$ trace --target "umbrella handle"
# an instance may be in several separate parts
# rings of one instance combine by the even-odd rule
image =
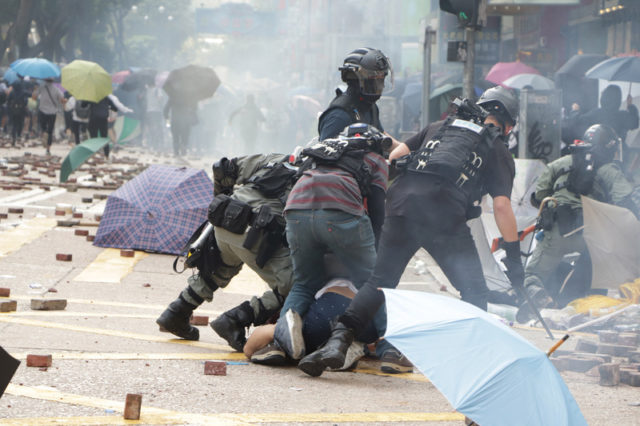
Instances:
[[[551,347],[547,353],[547,357],[550,357],[552,353],[556,350],[570,337],[569,334],[565,334],[562,338]]]

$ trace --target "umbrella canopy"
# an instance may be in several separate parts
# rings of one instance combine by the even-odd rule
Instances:
[[[117,72],[111,76],[112,82],[114,84],[122,84],[125,80],[131,73],[131,71],[129,70],[124,70]]]
[[[60,172],[60,182],[66,182],[68,179],[70,174],[79,167],[90,157],[107,144],[111,140],[108,138],[94,138],[86,140],[72,149],[62,162]]]
[[[81,60],[75,60],[61,69],[61,75],[62,79],[61,84],[68,91],[78,100],[83,100],[97,103],[112,92],[112,83],[111,76],[99,65],[93,62]]]
[[[206,99],[212,96],[220,84],[220,80],[212,68],[195,65],[188,65],[185,67],[173,70],[170,72],[163,86],[163,88],[169,97],[183,103],[191,103]]]
[[[538,70],[521,62],[497,62],[490,70],[484,79],[496,84],[502,84],[507,79],[515,75],[522,74],[541,74]]]
[[[612,58],[601,62],[590,69],[584,75],[589,78],[596,78],[600,79],[630,82],[640,82],[640,57],[636,56],[627,56]]]
[[[587,425],[577,404],[563,380],[544,352],[538,349],[510,328],[486,312],[472,305],[454,298],[423,292],[384,289],[387,313],[387,327],[385,338],[402,352],[436,387],[444,395],[454,408],[481,425]]]
[[[556,76],[565,75],[569,75],[575,77],[584,77],[585,72],[597,64],[609,58],[608,56],[596,54],[576,54],[570,58],[567,62],[558,69],[555,74]]]
[[[3,78],[8,84],[12,84],[18,80],[19,79],[17,74],[15,70],[8,68],[5,72],[3,76]]]
[[[154,165],[132,180],[125,184],[109,196],[95,239],[94,244],[101,247],[129,248],[154,251],[164,253],[179,254],[191,235],[207,218],[207,209],[212,199],[213,185],[206,173],[202,170],[158,165]]]
[[[38,79],[51,79],[60,77],[60,70],[58,66],[48,60],[41,58],[28,58],[24,59],[20,59],[13,62],[10,67],[19,74],[23,76],[27,76]]]
[[[142,89],[146,86],[151,86],[155,85],[155,78],[157,71],[150,69],[144,69],[132,73],[125,78],[120,87],[125,90],[132,91]]]
[[[515,89],[522,89],[526,86],[530,86],[536,90],[551,90],[555,88],[555,84],[553,80],[550,79],[537,74],[532,74],[527,73],[523,74],[519,74],[511,77],[503,81],[502,84],[504,86]]]
[[[113,128],[116,135],[116,143],[120,144],[124,144],[129,142],[133,140],[141,134],[140,121],[135,119],[128,116],[121,115],[115,120]]]
[[[582,201],[584,217],[584,239],[587,245],[591,259],[593,270],[592,287],[616,289],[625,282],[632,281],[640,276],[640,247],[638,243],[640,239],[640,223],[630,210],[610,204],[600,202],[587,197],[581,197]]]

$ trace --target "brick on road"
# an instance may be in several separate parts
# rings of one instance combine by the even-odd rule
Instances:
[[[127,394],[126,396],[124,412],[124,419],[131,420],[139,420],[140,418],[142,395],[138,394]]]
[[[67,299],[31,299],[31,310],[64,310],[67,305]]]
[[[51,367],[52,363],[52,355],[43,355],[27,354],[27,367]]]
[[[17,309],[17,301],[13,300],[6,300],[8,301],[4,301],[0,302],[0,312],[9,312],[16,311]]]
[[[206,361],[204,365],[204,375],[217,375],[226,376],[226,363],[218,361]]]
[[[10,289],[8,288],[0,288],[0,297],[9,297],[10,295]]]

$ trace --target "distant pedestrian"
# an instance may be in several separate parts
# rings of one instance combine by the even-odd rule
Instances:
[[[258,133],[258,128],[260,123],[265,121],[265,118],[255,102],[254,95],[247,95],[245,104],[230,114],[229,122],[237,131],[240,135],[244,145],[245,150],[254,151],[256,140]]]
[[[9,119],[11,126],[12,146],[15,146],[17,139],[21,137],[25,118],[29,93],[26,89],[25,83],[22,76],[18,74],[18,80],[10,86],[7,102],[8,106]]]
[[[58,111],[63,109],[64,96],[61,90],[53,84],[53,79],[45,79],[45,83],[38,88],[38,99],[39,103],[38,110],[40,111],[42,120],[41,127],[44,133],[43,136],[43,143],[46,148],[46,153],[50,155],[50,148],[52,143],[56,117]]]
[[[88,126],[89,133],[91,138],[102,137],[108,137],[108,131],[109,125],[108,121],[109,117],[109,111],[120,111],[125,113],[134,112],[125,106],[113,95],[108,95],[97,103],[91,103]],[[108,143],[104,148],[105,157],[109,158],[110,147]]]
[[[198,123],[197,110],[197,102],[183,102],[170,98],[164,108],[164,119],[170,119],[171,131],[173,142],[173,149],[175,157],[185,155],[189,146],[189,139],[192,127]]]
[[[89,120],[90,110],[90,102],[76,100],[75,96],[71,96],[67,101],[65,105],[65,111],[71,112],[71,130],[74,136],[75,144],[79,145],[81,141],[81,135],[86,134]]]

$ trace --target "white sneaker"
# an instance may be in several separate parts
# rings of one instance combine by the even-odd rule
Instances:
[[[274,333],[274,340],[287,354],[291,359],[298,360],[305,356],[305,346],[302,331],[303,322],[302,319],[298,313],[290,309],[282,316],[277,321]]]

